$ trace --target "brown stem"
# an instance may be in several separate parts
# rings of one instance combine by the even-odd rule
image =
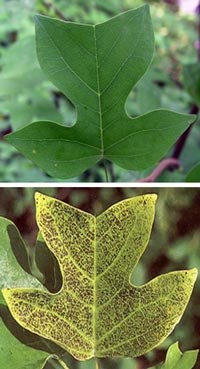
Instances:
[[[138,182],[155,182],[158,177],[167,169],[178,169],[180,166],[180,162],[178,159],[174,158],[166,158],[168,159],[163,159],[153,171],[150,175],[144,178],[137,181]]]

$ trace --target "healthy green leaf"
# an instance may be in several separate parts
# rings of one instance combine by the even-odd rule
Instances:
[[[36,16],[36,30],[38,59],[43,70],[51,81],[73,102],[77,110],[77,122],[73,127],[67,128],[53,122],[42,121],[36,122],[19,131],[7,136],[7,140],[21,152],[51,175],[60,178],[69,178],[79,175],[88,168],[96,164],[100,159],[105,158],[126,169],[133,170],[139,170],[149,167],[158,161],[186,128],[195,120],[195,116],[176,113],[172,111],[160,109],[132,119],[127,115],[124,108],[127,97],[133,87],[145,73],[152,60],[154,45],[153,31],[149,11],[149,7],[145,5],[137,9],[131,10],[95,26],[71,23],[43,16]]]
[[[198,62],[199,63],[185,65],[183,69],[183,78],[184,84],[189,93],[194,99],[197,104],[200,105],[200,63]]]
[[[192,369],[194,366],[196,362],[199,350],[195,350],[187,351],[183,353],[179,350],[178,343],[179,342],[177,342],[170,346],[168,350],[165,363],[163,365],[161,364],[155,367],[150,368],[153,369]]]
[[[119,202],[97,217],[72,207],[60,201],[37,193],[36,198],[36,212],[37,222],[46,244],[56,257],[59,263],[63,281],[62,288],[58,293],[54,294],[37,289],[4,289],[3,294],[13,316],[19,324],[31,331],[51,340],[65,349],[78,359],[82,360],[94,357],[123,356],[138,356],[152,349],[165,339],[179,321],[188,303],[197,274],[196,269],[174,272],[162,275],[141,286],[136,286],[130,283],[130,275],[143,253],[149,240],[154,216],[156,195],[148,195],[140,196]]]

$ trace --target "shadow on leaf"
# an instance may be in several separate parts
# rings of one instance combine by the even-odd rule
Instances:
[[[0,305],[0,315],[2,319],[3,322],[12,335],[13,335],[23,344],[32,348],[43,351],[50,353],[48,354],[53,354],[58,356],[64,358],[65,361],[71,365],[72,364],[76,362],[76,361],[73,357],[60,347],[54,343],[48,340],[30,332],[19,325],[14,319],[10,313],[8,307],[3,305]]]
[[[13,252],[18,262],[23,269],[28,273],[32,275],[42,283],[50,292],[55,293],[59,291],[62,285],[62,278],[59,266],[57,260],[46,245],[40,233],[39,234],[35,246],[26,246],[17,228],[14,225],[10,224],[7,227],[7,231],[12,249]]]

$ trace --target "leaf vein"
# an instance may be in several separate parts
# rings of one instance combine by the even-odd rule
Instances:
[[[52,310],[48,310],[47,308],[35,306],[35,304],[29,301],[23,300],[25,299],[20,298],[20,301],[27,305],[29,305],[34,308],[36,309],[30,314],[36,314],[37,317],[37,311],[41,311],[51,315],[57,316],[56,317],[65,323],[72,329],[76,330],[77,332],[80,336],[81,337],[87,341],[91,343],[91,337],[89,337],[86,335],[75,326],[74,323],[73,323],[69,321],[58,313],[51,309]],[[30,319],[30,323],[28,324],[31,324],[32,319]],[[51,319],[49,319],[49,322],[51,322]],[[33,327],[34,329],[34,326]]]
[[[138,36],[138,40],[137,40],[136,44],[131,52],[125,60],[121,65],[120,67],[114,76],[108,84],[101,93],[102,93],[102,95],[105,93],[115,80],[123,68],[127,63],[130,58],[131,58],[135,51],[138,46],[143,29],[142,27],[144,22],[144,17],[145,13],[143,13],[143,18],[142,18],[140,31]]]
[[[148,306],[155,305],[153,304],[157,305],[158,303],[159,302],[166,299],[166,294],[165,296],[161,296],[157,301],[152,301],[146,304],[143,304],[143,306],[140,305],[140,307],[136,309],[129,314],[117,324],[109,331],[103,336],[99,339],[98,343],[99,343],[106,338],[122,325],[122,324],[128,320],[133,316],[139,311],[141,311],[147,307]],[[171,293],[170,291],[170,293],[169,296]],[[133,287],[134,289],[134,286]]]
[[[72,73],[73,74],[74,74],[76,78],[82,82],[83,84],[84,85],[96,95],[97,95],[97,92],[92,88],[77,74],[70,66],[66,61],[62,55],[62,53],[58,46],[56,44],[53,39],[47,31],[41,22],[39,22],[41,27],[42,27],[45,33],[46,33],[50,40],[57,50],[60,56],[60,58],[63,62],[67,69],[68,68]]]
[[[122,142],[126,140],[127,138],[136,136],[136,135],[146,132],[157,132],[162,131],[160,132],[165,131],[171,129],[171,126],[168,127],[160,128],[145,129],[135,132],[132,133],[127,135],[114,143],[107,147],[105,151],[108,150]]]

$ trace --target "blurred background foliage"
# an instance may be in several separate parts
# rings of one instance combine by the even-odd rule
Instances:
[[[56,181],[46,175],[4,141],[3,136],[9,132],[17,130],[38,119],[53,120],[61,123],[66,126],[72,125],[76,120],[76,112],[72,103],[52,85],[43,74],[37,61],[35,47],[33,14],[38,13],[66,20],[87,23],[99,23],[119,13],[146,3],[150,3],[155,36],[156,49],[152,65],[148,72],[129,95],[126,105],[127,112],[133,117],[151,110],[159,108],[166,108],[185,113],[189,113],[194,103],[198,105],[200,98],[200,84],[196,80],[198,73],[194,72],[192,82],[190,76],[190,69],[185,72],[187,82],[184,88],[184,65],[195,65],[198,60],[198,17],[194,10],[199,1],[193,0],[166,1],[144,0],[53,0],[0,0],[0,142],[0,181],[5,182],[25,182]],[[200,129],[198,121],[193,127],[181,156],[182,167],[177,171],[168,171],[158,179],[161,181],[182,181],[189,170],[200,161]],[[114,166],[115,181],[125,182],[134,181],[147,175],[151,172],[152,168],[142,172],[130,172]],[[99,165],[85,172],[80,178],[70,179],[74,182],[87,182],[91,181],[102,182],[105,178],[103,166]],[[191,87],[195,83],[197,87],[195,91]]]
[[[200,348],[200,338],[199,334],[200,328],[200,239],[200,189],[194,188],[83,188],[2,188],[0,194],[0,215],[8,218],[16,224],[27,244],[31,249],[34,245],[37,233],[37,227],[35,221],[34,192],[38,191],[55,197],[83,210],[97,215],[116,202],[139,194],[150,193],[158,193],[158,198],[154,226],[148,247],[132,275],[132,281],[136,284],[143,284],[160,274],[175,270],[197,267],[199,271],[199,276],[191,300],[181,321],[170,336],[156,349],[137,359],[107,359],[101,360],[101,369],[145,369],[154,365],[159,362],[164,360],[166,351],[170,345],[176,341],[180,341],[180,347],[182,351]],[[43,269],[51,291],[55,290],[53,278],[54,272],[54,267],[47,254],[44,259],[38,253],[38,260]],[[93,360],[80,364],[63,352],[63,358],[70,368],[83,369],[95,369]],[[52,369],[55,367],[49,363],[44,369]],[[200,361],[195,365],[195,369],[200,368]],[[59,282],[56,288],[60,289]],[[18,260],[20,254],[18,249]]]

